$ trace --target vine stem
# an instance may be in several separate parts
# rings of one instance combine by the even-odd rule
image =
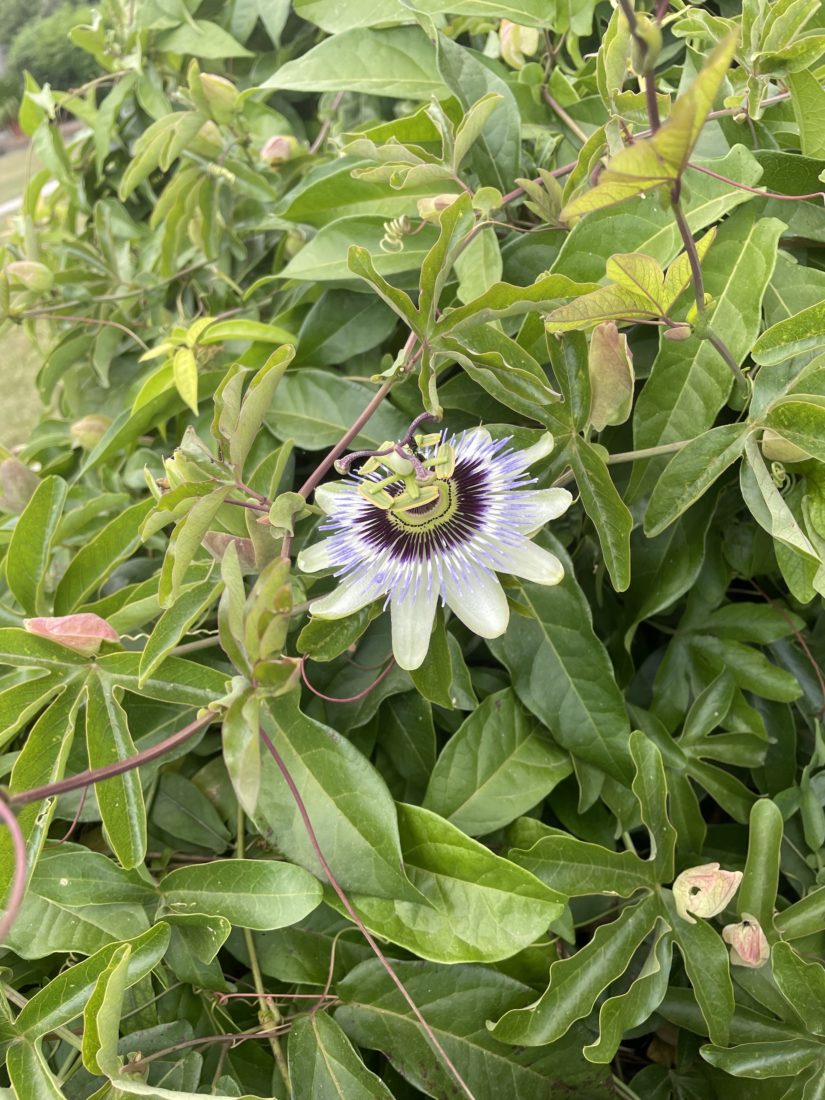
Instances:
[[[0,921],[0,943],[2,943],[14,924],[20,909],[25,892],[27,865],[26,841],[16,817],[11,808],[4,800],[0,799],[0,818],[9,830],[12,842],[14,861],[13,874],[4,913]]]
[[[474,1095],[436,1036],[394,969],[357,913],[333,873],[321,849],[305,803],[287,766],[268,734],[261,727],[259,731],[262,740],[279,770],[291,794],[314,852],[333,889],[350,918],[357,927],[391,980],[407,1003],[428,1039],[464,1095],[469,1100],[475,1100]]]
[[[660,122],[654,69],[647,64],[649,49],[648,43],[639,31],[636,15],[630,0],[619,0],[619,5],[627,21],[631,35],[637,45],[645,70],[643,78],[648,117],[651,132],[655,133],[660,127]]]
[[[289,1096],[293,1096],[287,1063],[276,1031],[284,1022],[277,1005],[268,998],[251,928],[243,928],[244,941],[250,962],[250,967],[259,1007],[259,1018],[262,1023],[271,1023],[274,1031],[267,1037],[275,1061]],[[239,802],[237,812],[236,839],[236,857],[243,860],[245,853],[245,836],[246,816]]]
[[[679,192],[681,181],[677,180],[672,191],[672,209],[689,262],[696,304],[699,314],[705,314],[705,294],[702,270],[695,242],[681,206]],[[738,385],[747,392],[747,380],[733,354],[719,335],[707,328],[704,331],[704,338],[708,340],[731,370]]]
[[[721,182],[728,184],[733,187],[753,194],[782,201],[801,201],[818,198],[825,200],[825,191],[794,195],[781,194],[764,189],[750,186],[718,173],[710,169],[693,162],[688,162],[687,167],[703,173]]]
[[[683,440],[658,445],[650,448],[612,454],[606,460],[606,465],[611,465],[647,459],[670,454],[678,452],[693,441]],[[575,476],[572,470],[569,470],[554,482],[554,487],[562,486],[574,480]]]
[[[584,145],[587,141],[587,135],[569,114],[565,109],[552,95],[545,85],[542,89],[542,96],[549,107],[568,128],[571,132],[575,134]]]
[[[135,755],[112,763],[97,769],[91,769],[60,781],[9,795],[4,803],[0,798],[0,807],[5,808],[25,805],[53,796],[84,788],[90,785],[127,772],[161,757],[207,727],[217,716],[211,712],[194,721],[155,745]]]

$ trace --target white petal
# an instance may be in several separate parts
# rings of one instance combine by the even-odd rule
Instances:
[[[445,581],[445,594],[447,604],[470,630],[482,637],[489,638],[499,637],[506,631],[509,619],[509,608],[502,588],[496,577],[474,567],[460,584],[448,576]]]
[[[541,459],[550,455],[554,448],[554,440],[552,434],[548,433],[543,434],[536,443],[522,451],[520,455],[522,463],[522,468],[525,469]]]
[[[371,578],[356,580],[346,580],[331,592],[310,604],[309,611],[317,617],[334,619],[342,618],[359,610],[384,594],[384,590],[373,582]]]
[[[314,498],[314,503],[326,514],[331,513],[334,509],[341,493],[352,492],[352,487],[344,482],[336,481],[332,481],[320,485],[315,489]]]
[[[564,578],[564,570],[562,564],[556,556],[524,538],[512,548],[508,548],[508,564],[504,568],[513,575],[542,585],[556,585]]]
[[[334,540],[329,538],[304,548],[297,556],[297,567],[304,572],[311,573],[332,567],[333,563],[330,556],[330,547]]]
[[[526,533],[536,532],[548,522],[564,514],[573,501],[573,496],[568,490],[561,488],[552,488],[544,490],[526,490],[514,495],[513,500],[527,505],[526,514],[530,518],[517,525]]]
[[[391,603],[392,643],[394,657],[400,667],[407,670],[414,670],[422,664],[427,654],[439,592],[435,585],[428,585],[425,578],[421,578],[417,593],[411,585],[404,599],[393,595]]]

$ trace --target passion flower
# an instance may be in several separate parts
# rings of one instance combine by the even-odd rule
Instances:
[[[426,656],[438,601],[448,606],[469,629],[483,638],[495,638],[506,632],[510,607],[496,573],[507,573],[543,585],[559,584],[564,570],[557,557],[529,541],[548,521],[561,515],[571,503],[571,493],[561,488],[535,490],[526,472],[532,464],[550,453],[554,442],[548,433],[526,450],[514,450],[507,439],[494,441],[485,429],[475,429],[447,439],[445,435],[415,436],[415,443],[387,444],[349,480],[319,487],[314,499],[327,516],[322,526],[330,536],[298,554],[298,566],[307,573],[331,568],[341,582],[332,592],[309,604],[311,613],[320,618],[343,618],[383,596],[391,612],[393,653],[398,664],[409,671],[420,666]]]

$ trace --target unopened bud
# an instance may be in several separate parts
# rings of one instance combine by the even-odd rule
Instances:
[[[23,619],[23,625],[26,631],[49,639],[85,656],[91,656],[97,653],[104,641],[119,642],[120,636],[106,620],[94,613],[81,613],[66,616]]]
[[[13,286],[21,286],[37,292],[44,292],[49,290],[53,287],[54,277],[52,271],[42,263],[26,260],[21,261],[13,261],[5,266],[4,271]]]
[[[689,923],[697,923],[690,914],[705,918],[713,917],[723,911],[730,902],[737,890],[742,877],[742,872],[721,870],[719,863],[715,862],[688,869],[681,873],[673,883],[672,889],[678,914]]]
[[[272,135],[262,147],[260,157],[271,165],[286,163],[295,157],[301,150],[301,145],[293,135]]]
[[[509,66],[517,70],[523,68],[526,63],[526,57],[534,55],[539,50],[540,34],[538,29],[517,24],[507,20],[502,20],[499,29],[499,36],[501,56]]]
[[[770,956],[770,945],[757,919],[749,914],[743,913],[741,922],[725,926],[722,931],[722,938],[730,947],[730,964],[756,969],[764,965]]]
[[[451,206],[459,196],[458,194],[445,193],[434,196],[429,196],[422,198],[417,201],[417,207],[419,216],[424,220],[430,222],[437,222],[441,212]]]
[[[70,434],[73,444],[85,450],[92,450],[110,427],[112,422],[110,418],[101,414],[92,414],[75,421],[70,427]]]
[[[692,328],[690,324],[679,322],[665,329],[663,333],[664,338],[671,341],[682,341],[688,339],[692,334]]]
[[[200,75],[200,82],[204,99],[213,118],[219,123],[226,123],[230,121],[235,111],[238,102],[239,94],[232,82],[225,77],[209,73],[205,73]]]

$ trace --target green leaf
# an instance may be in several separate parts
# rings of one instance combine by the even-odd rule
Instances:
[[[293,1091],[300,1095],[311,1096],[319,1100],[392,1100],[392,1095],[380,1079],[368,1070],[338,1024],[326,1012],[319,1012],[294,1020],[290,1031],[288,1051],[290,1079]]]
[[[301,868],[287,863],[268,860],[231,859],[180,868],[171,872],[161,880],[160,890],[167,906],[175,913],[205,913],[223,917],[237,926],[262,930],[274,929],[299,922],[321,902],[322,891],[317,879]]]
[[[560,215],[565,220],[624,201],[663,183],[671,183],[678,179],[684,170],[733,57],[738,37],[730,33],[712,52],[705,66],[686,92],[675,101],[667,120],[651,138],[639,140],[613,156],[600,176],[596,186],[566,205]]]
[[[736,1076],[759,1079],[797,1076],[809,1065],[822,1057],[822,1044],[804,1038],[796,1038],[771,1042],[760,1042],[744,1043],[728,1049],[723,1045],[707,1045],[702,1048],[702,1057],[716,1068]]]
[[[128,968],[131,952],[129,944],[122,944],[116,948],[109,963],[99,976],[84,1009],[84,1026],[82,1044],[83,1064],[90,1073],[114,1075],[120,1067],[117,1053],[120,1019],[123,1007],[123,999],[128,979]]]
[[[655,745],[641,731],[637,730],[630,735],[630,750],[637,773],[631,787],[640,805],[642,820],[650,834],[651,846],[650,860],[654,876],[662,883],[673,878],[675,871],[674,863],[676,839],[676,832],[668,817],[667,806],[667,783],[661,755]]]
[[[273,352],[252,379],[243,398],[238,416],[229,439],[229,459],[239,475],[243,472],[244,464],[266,417],[273,404],[276,392],[287,368],[295,354],[294,346],[286,345]]]
[[[160,777],[152,808],[152,824],[177,840],[219,853],[226,850],[229,840],[229,833],[220,814],[208,797],[193,783],[182,775],[172,771],[165,771]]]
[[[788,546],[814,561],[819,561],[817,553],[797,521],[788,505],[775,484],[753,437],[747,437],[745,451],[746,461],[742,464],[740,472],[740,485],[743,497],[756,521],[776,540]]]
[[[445,309],[433,330],[434,335],[441,336],[454,333],[466,326],[475,326],[494,320],[537,312],[545,312],[558,300],[596,290],[595,286],[588,283],[578,283],[563,275],[544,275],[528,286],[518,286],[503,282],[495,284],[478,297],[459,307]]]
[[[413,332],[419,332],[421,323],[420,314],[407,294],[393,286],[377,272],[369,252],[366,248],[353,245],[347,255],[347,265],[350,271],[359,276],[371,285],[376,292],[408,325]]]
[[[113,943],[73,966],[64,970],[30,998],[18,1016],[16,1023],[21,1034],[33,1041],[68,1024],[81,1015],[99,977],[109,966],[122,944]],[[157,965],[163,957],[169,942],[169,926],[163,921],[139,936],[126,942],[131,949],[127,964],[128,984],[133,985],[143,980]]]
[[[687,922],[673,912],[670,922],[698,1003],[712,1042],[723,1044],[728,1042],[730,1022],[734,1012],[734,998],[728,963],[728,950],[717,930],[708,923],[700,920],[693,924]]]
[[[9,1078],[14,1088],[14,1096],[26,1095],[31,1100],[63,1100],[65,1094],[60,1087],[60,1083],[50,1069],[39,1043],[35,1045],[25,1041],[11,1045],[6,1057]]]
[[[589,607],[575,579],[572,564],[556,541],[546,534],[541,539],[564,563],[565,577],[559,586],[547,587],[525,582],[514,584],[515,599],[526,608],[530,618],[514,617],[505,636],[489,646],[511,672],[514,690],[524,704],[550,730],[555,740],[571,753],[621,781],[630,783],[631,765],[627,744],[630,730],[622,698],[614,679],[611,665],[603,645],[592,630]]]
[[[817,80],[811,72],[803,70],[789,75],[788,80],[794,113],[800,134],[802,153],[806,156],[821,159],[825,158],[825,139],[822,134],[825,124],[825,93]]]
[[[118,565],[132,555],[141,542],[139,531],[140,524],[152,508],[154,503],[151,498],[132,505],[112,520],[78,551],[70,563],[55,592],[54,609],[56,615],[68,614],[73,611],[108,578]]]
[[[531,819],[523,819],[511,829],[510,838],[514,846],[509,851],[507,856],[519,865],[528,869],[550,886],[571,897],[601,894],[629,897],[641,889],[650,890],[655,884],[652,864],[641,859],[632,851],[617,852],[596,844],[587,842],[542,825],[537,829]]]
[[[165,51],[209,59],[239,58],[253,55],[218,24],[207,20],[193,20],[190,15],[184,23],[160,36],[159,45]]]
[[[779,942],[774,945],[771,955],[771,965],[776,984],[793,1009],[805,1023],[806,1027],[818,1035],[825,1035],[825,971],[819,962],[809,963],[804,961],[788,943]]]
[[[535,720],[524,712],[510,688],[487,697],[466,720],[443,749],[432,771],[423,804],[425,808],[434,811],[471,836],[484,835],[504,826],[539,803],[572,769],[568,756],[551,743]]]
[[[806,401],[802,395],[798,397],[782,399],[771,407],[765,420],[765,424],[779,433],[785,438],[821,462],[825,462],[825,404],[818,403],[822,399],[815,396]]]
[[[43,589],[51,554],[52,541],[63,511],[67,493],[67,484],[60,477],[50,476],[40,482],[14,528],[6,556],[6,579],[12,594],[25,611],[33,615],[42,615],[47,609]]]
[[[295,334],[279,326],[250,319],[230,319],[211,323],[204,331],[198,333],[197,343],[205,347],[231,341],[250,341],[268,344],[292,344],[296,338]],[[261,369],[256,377],[268,369],[269,359]],[[279,349],[280,356],[288,354],[287,349]]]
[[[288,696],[272,701],[262,716],[263,729],[270,731],[275,746],[284,761],[304,802],[328,864],[344,889],[388,898],[421,899],[404,872],[396,811],[383,779],[366,759],[348,740],[302,714]],[[288,787],[270,755],[262,749],[261,787],[254,819],[264,836],[271,836],[285,855],[323,879],[324,874]]]
[[[169,656],[146,678],[140,680],[140,653],[135,652],[112,653],[96,660],[97,670],[107,675],[113,682],[129,691],[148,698],[184,706],[205,707],[223,696],[226,689],[227,674],[207,666],[178,657]]]
[[[328,33],[335,34],[354,29],[395,22],[413,22],[413,14],[401,4],[399,0],[370,0],[366,3],[349,3],[341,6],[340,0],[294,0],[295,11],[303,19],[315,24]]]
[[[634,411],[634,446],[644,448],[693,438],[710,428],[730,393],[733,381],[732,372],[710,343],[693,336],[682,342],[664,341]],[[715,303],[707,312],[708,322],[714,332],[721,335],[735,360],[741,363],[752,348],[761,323],[761,301],[776,261],[778,239],[784,224],[775,219],[756,219],[750,206],[725,221],[705,263],[705,284]],[[653,459],[635,470],[631,493],[635,499],[649,484],[662,464]]]
[[[371,622],[381,611],[380,604],[374,603],[342,619],[328,620],[312,618],[304,625],[296,641],[296,647],[298,652],[307,656],[316,662],[328,662],[339,656],[361,637]]]
[[[322,282],[345,280],[353,280],[353,274],[347,265],[350,246],[357,246],[366,250],[376,271],[383,276],[418,270],[435,239],[435,229],[427,225],[412,238],[403,237],[403,248],[389,252],[381,247],[387,231],[388,219],[380,215],[366,214],[342,217],[323,226],[315,236],[299,251],[279,273],[278,278]]]
[[[352,902],[366,926],[377,935],[410,950],[422,958],[449,963],[494,961],[510,957],[538,938],[563,910],[565,899],[523,869],[498,856],[431,811],[399,803],[398,814],[405,869],[422,896],[422,903],[351,895]]]
[[[217,514],[233,487],[229,484],[223,484],[196,500],[175,526],[169,540],[161,571],[159,590],[159,601],[162,607],[168,608],[178,599],[188,570],[195,556],[201,549],[204,537],[213,524]]]
[[[602,990],[624,974],[639,946],[654,928],[658,919],[658,904],[654,898],[647,898],[633,906],[626,907],[614,922],[600,925],[588,943],[571,957],[559,960],[551,965],[548,988],[533,1005],[508,1011],[489,1028],[495,1038],[514,1045],[537,1046],[549,1044],[562,1037],[575,1021],[588,1016]]]
[[[180,347],[175,351],[172,361],[172,377],[175,387],[185,404],[197,415],[198,411],[198,365],[193,351],[187,347]]]
[[[610,998],[602,1004],[599,1015],[599,1039],[584,1048],[585,1057],[594,1062],[605,1064],[613,1060],[626,1033],[644,1023],[659,1006],[667,990],[672,956],[672,943],[667,926],[661,919],[656,930],[653,944],[639,974],[626,992]]]
[[[755,361],[762,366],[770,366],[807,351],[817,349],[825,345],[825,301],[821,301],[771,326],[756,340],[751,353]]]
[[[300,57],[281,66],[262,86],[281,90],[322,92],[340,90],[407,99],[428,99],[432,96],[443,97],[445,89],[436,67],[434,46],[419,27],[391,27],[383,29],[357,29],[347,30],[321,42]]]
[[[747,424],[730,424],[716,427],[704,432],[688,442],[670,461],[656,483],[649,501],[644,520],[645,534],[649,537],[657,537],[699,500],[729,466],[744,453],[750,428]]]
[[[783,826],[782,814],[776,805],[768,799],[761,799],[754,804],[750,814],[748,854],[743,877],[737,897],[737,905],[740,914],[748,914],[756,919],[766,934],[771,935],[778,883]]]
[[[172,604],[164,611],[148,639],[140,655],[139,677],[142,682],[155,671],[181,639],[202,617],[219,597],[223,587],[223,582],[214,583],[207,581],[193,586],[181,594],[176,602]]]
[[[286,375],[279,390],[278,402],[267,418],[268,425],[279,439],[293,439],[297,446],[311,451],[328,448],[337,442],[374,396],[375,390],[365,384],[317,370],[305,369]],[[386,439],[402,438],[409,420],[385,401],[350,446],[355,449],[377,449]]]
[[[788,940],[800,939],[825,929],[825,886],[814,890],[776,915],[775,922],[783,937]]]
[[[142,864],[146,849],[146,816],[139,774],[135,770],[96,783],[95,791],[107,837],[121,865],[128,869]],[[86,734],[89,765],[94,769],[134,756],[136,751],[129,731],[126,713],[118,699],[119,691],[105,688],[99,675],[90,675],[86,687]]]
[[[440,33],[437,40],[437,66],[443,81],[457,98],[466,112],[478,101],[492,93],[500,97],[499,105],[483,125],[471,151],[470,162],[482,184],[496,187],[503,193],[512,188],[512,181],[520,174],[521,138],[521,119],[516,101],[506,82],[479,60],[474,53]]]
[[[82,700],[82,686],[76,682],[62,692],[29,730],[26,740],[14,764],[9,785],[12,792],[17,793],[54,782],[62,778],[74,737],[77,712]],[[22,806],[18,813],[18,823],[26,843],[27,860],[30,867],[35,867],[56,809],[56,799]],[[5,829],[0,836],[0,896],[5,896],[5,891],[12,878],[15,858],[10,836]]]
[[[631,562],[630,549],[630,537],[633,524],[633,517],[618,492],[600,452],[578,436],[573,435],[567,453],[579,490],[585,511],[596,527],[605,563],[616,591],[625,591],[630,583]]]
[[[497,1100],[511,1096],[520,1100],[548,1100],[548,1087],[561,1095],[582,1100],[610,1100],[609,1073],[586,1064],[581,1057],[582,1034],[575,1030],[570,1038],[548,1049],[515,1050],[492,1037],[482,1021],[530,1003],[536,994],[528,985],[488,967],[464,966],[437,967],[414,961],[394,962],[394,969],[461,1075],[467,1081],[476,1100]],[[426,1095],[455,1098],[462,1096],[444,1064],[434,1058],[431,1045],[411,1010],[377,960],[371,958],[350,972],[335,988],[344,1003],[336,1012],[336,1019],[358,1046],[382,1051],[402,1074]]]
[[[644,252],[665,268],[684,247],[672,213],[664,204],[654,204],[645,196],[626,201],[620,210],[608,209],[596,211],[579,220],[567,236],[553,265],[553,271],[583,282],[597,282],[603,278],[608,257],[614,253]],[[737,206],[749,200],[749,193],[702,173],[691,171],[688,191],[681,199],[690,230],[695,233],[718,220]],[[735,145],[723,158],[705,159],[697,156],[695,163],[752,188],[758,182],[763,171],[754,156],[743,145]]]

